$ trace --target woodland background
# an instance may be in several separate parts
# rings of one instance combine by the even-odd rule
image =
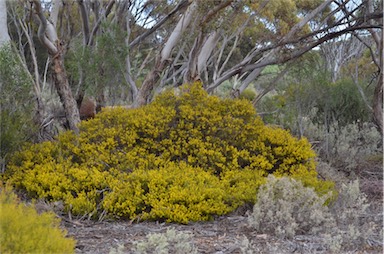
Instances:
[[[0,0],[0,166],[3,173],[12,154],[26,142],[40,142],[53,139],[66,128],[78,132],[77,123],[105,107],[119,105],[135,108],[148,104],[161,92],[179,87],[183,84],[201,81],[205,90],[214,95],[225,98],[244,98],[250,101],[266,124],[288,129],[296,137],[307,137],[319,157],[318,176],[340,183],[360,178],[361,189],[380,207],[382,196],[383,72],[383,1],[379,0],[169,0],[116,0],[38,1],[10,1]]]
[[[2,93],[1,106],[4,137],[8,131],[21,128],[6,128],[8,118],[17,118],[21,126],[31,119],[37,128],[32,132],[14,136],[21,138],[25,134],[30,134],[39,140],[50,139],[57,131],[57,123],[64,115],[67,128],[77,130],[76,124],[80,121],[79,109],[84,97],[93,97],[99,107],[110,105],[131,105],[135,107],[149,103],[155,95],[168,87],[177,87],[184,83],[201,80],[208,92],[224,96],[249,98],[266,121],[291,129],[296,135],[305,135],[307,123],[320,124],[327,130],[336,122],[339,128],[348,124],[372,122],[382,134],[382,1],[369,0],[363,1],[320,1],[314,0],[232,1],[65,1],[9,1],[2,1],[1,16],[1,43],[12,42],[11,52],[3,52],[1,82]],[[11,148],[3,147],[1,157]]]

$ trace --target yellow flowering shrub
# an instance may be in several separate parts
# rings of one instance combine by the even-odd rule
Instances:
[[[34,208],[20,203],[10,187],[0,185],[0,253],[8,253],[74,253],[75,244],[75,240],[69,238],[65,238],[65,232],[59,228],[59,222],[54,213],[46,213],[38,214]]]
[[[252,106],[247,100],[224,100],[208,95],[198,83],[182,87],[181,95],[177,95],[170,91],[160,95],[149,105],[135,109],[116,108],[104,110],[93,119],[81,122],[79,136],[69,132],[61,133],[55,142],[48,142],[32,145],[15,155],[4,177],[14,185],[25,190],[33,197],[45,198],[49,200],[63,200],[67,209],[76,214],[94,217],[107,214],[111,216],[135,219],[159,219],[184,223],[191,221],[211,219],[213,215],[228,213],[246,202],[255,202],[258,187],[264,183],[266,175],[291,176],[300,180],[307,186],[313,187],[317,192],[324,194],[334,187],[331,183],[318,180],[314,160],[315,154],[306,139],[297,139],[284,130],[264,125]]]

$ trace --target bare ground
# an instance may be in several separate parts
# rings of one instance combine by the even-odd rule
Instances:
[[[117,222],[97,222],[85,220],[82,221],[66,219],[62,220],[62,224],[68,232],[68,236],[75,238],[77,240],[76,253],[109,253],[113,250],[117,250],[120,245],[123,251],[118,253],[133,253],[133,243],[136,241],[144,240],[147,234],[152,233],[162,233],[171,228],[184,232],[192,233],[194,246],[198,248],[198,253],[213,253],[217,254],[238,253],[243,253],[240,248],[245,237],[253,242],[252,253],[331,253],[325,246],[324,240],[319,237],[308,235],[299,235],[292,239],[287,239],[283,240],[266,234],[257,234],[247,226],[247,215],[231,215],[216,218],[214,221],[206,222],[196,222],[184,225],[169,223],[121,221]],[[365,244],[349,251],[343,253],[383,253],[382,239],[377,238],[368,239]],[[382,225],[382,220],[379,219],[378,223]],[[380,212],[380,208],[375,212]]]

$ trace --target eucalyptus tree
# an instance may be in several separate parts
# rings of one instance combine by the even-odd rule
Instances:
[[[341,70],[347,63],[353,59],[357,58],[361,55],[365,48],[364,43],[359,40],[352,35],[345,35],[325,43],[321,45],[320,49],[325,60],[327,68],[331,74],[331,81],[335,82],[339,79]]]
[[[45,2],[33,1],[20,3],[26,12],[31,12],[31,3],[40,28],[35,32],[47,49],[56,68],[52,68],[53,80],[59,93],[70,122],[70,127],[75,130],[78,119],[74,99],[80,104],[85,92],[93,88],[102,95],[106,90],[129,94],[127,103],[137,106],[150,102],[153,96],[166,85],[177,86],[183,83],[200,80],[207,91],[212,92],[230,79],[236,79],[238,84],[233,87],[232,96],[238,96],[251,84],[258,80],[267,66],[287,64],[313,49],[331,40],[346,34],[358,34],[362,31],[367,31],[374,39],[376,46],[372,49],[377,70],[381,73],[382,57],[382,2],[373,0],[356,1],[342,0],[256,0],[252,1],[234,0],[203,1],[199,0],[144,1],[140,0],[85,0],[69,1],[55,0],[53,7],[48,7]],[[378,125],[382,108],[381,104],[382,84],[378,75],[374,106],[375,118]],[[56,78],[67,71],[64,67],[68,68],[69,77]],[[60,93],[62,87],[72,88]],[[117,89],[117,84],[122,84],[122,89]],[[70,60],[64,65],[64,59]],[[284,76],[283,71],[277,75]]]
[[[382,32],[382,9],[380,3],[369,0],[360,2],[340,1],[289,1],[277,0],[275,1],[253,1],[249,3],[242,1],[227,1],[205,2],[193,1],[180,17],[163,41],[163,46],[157,49],[159,59],[147,76],[135,103],[139,105],[147,103],[156,86],[166,83],[164,80],[180,83],[187,81],[202,80],[207,90],[211,92],[225,81],[233,77],[240,78],[240,85],[234,89],[234,96],[241,94],[251,83],[258,79],[266,66],[290,62],[316,47],[328,41],[346,34],[357,34],[361,31],[369,31],[377,42],[377,49],[382,48],[382,43],[379,39]],[[379,118],[382,113],[376,113],[382,111],[380,100],[383,83],[378,80],[375,101],[376,109],[375,118]],[[245,52],[237,56],[238,60],[232,63],[236,50],[250,41],[251,47]],[[179,36],[187,30],[188,36]],[[377,64],[378,71],[381,72],[381,65]],[[376,53],[377,59],[383,54]],[[235,24],[236,29],[229,28]],[[190,15],[194,17],[191,23]],[[375,122],[380,126],[380,120]]]
[[[10,41],[10,38],[8,33],[7,20],[6,1],[4,0],[0,0],[0,47]]]
[[[54,0],[51,13],[51,19],[47,19],[41,5],[40,0],[34,0],[30,2],[34,9],[34,13],[37,17],[39,24],[37,35],[41,43],[47,50],[50,58],[53,82],[64,108],[68,125],[70,129],[77,133],[79,129],[77,125],[80,121],[79,111],[71,90],[64,65],[64,49],[57,34],[56,26],[60,5],[60,1]]]

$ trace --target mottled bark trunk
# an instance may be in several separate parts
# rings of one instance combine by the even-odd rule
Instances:
[[[167,62],[169,61],[162,61],[158,58],[156,65],[153,70],[149,73],[147,75],[138,93],[133,105],[135,107],[139,107],[147,104],[155,85],[159,80],[161,74],[165,67]]]
[[[372,59],[377,66],[379,71],[379,75],[377,83],[375,89],[373,97],[373,120],[382,136],[383,138],[383,73],[384,75],[383,66],[383,33],[382,29],[380,30],[368,29],[376,45],[376,53],[372,55]],[[374,7],[374,1],[367,1],[365,2],[368,12],[369,13],[373,13],[375,8]],[[381,0],[380,7],[377,9],[382,10],[383,8],[383,3]],[[374,20],[370,20],[369,23],[372,24]],[[381,27],[382,25],[382,19],[381,21]]]
[[[67,121],[68,127],[76,133],[78,133],[79,130],[77,125],[80,121],[80,117],[79,112],[76,101],[73,96],[70,88],[61,53],[61,49],[62,48],[58,47],[59,51],[57,55],[52,57],[52,63],[51,67],[53,72],[53,79],[55,87],[60,98],[60,100],[63,105]]]
[[[376,125],[382,136],[383,136],[383,73],[380,73],[379,79],[374,92],[373,105],[373,119]]]
[[[53,81],[61,102],[64,108],[66,118],[68,127],[76,133],[80,132],[77,125],[80,121],[80,117],[79,112],[76,101],[73,96],[72,92],[70,88],[67,76],[64,65],[63,54],[63,50],[60,44],[60,40],[58,38],[54,24],[50,22],[46,19],[42,9],[41,4],[39,0],[33,0],[34,8],[38,17],[40,21],[38,32],[38,37],[42,44],[47,48],[49,55],[51,59],[51,67],[53,74]],[[59,5],[55,5],[54,4],[55,8],[59,8]]]

